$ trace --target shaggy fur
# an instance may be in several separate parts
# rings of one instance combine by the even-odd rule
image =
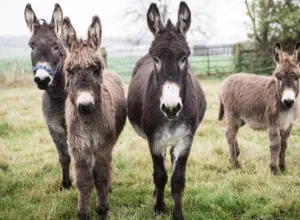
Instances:
[[[297,53],[299,45],[297,43],[293,56],[289,56],[281,51],[280,43],[275,45],[274,52],[274,56],[278,65],[271,77],[257,76],[257,75],[242,73],[229,76],[222,84],[220,90],[220,108],[219,119],[220,121],[225,113],[226,131],[226,136],[230,154],[230,160],[236,167],[240,167],[238,157],[240,152],[236,137],[239,128],[246,124],[255,129],[267,129],[270,141],[271,161],[270,167],[273,174],[276,175],[278,159],[279,157],[279,165],[281,170],[285,170],[285,151],[287,147],[287,141],[293,124],[297,116],[298,108],[297,102],[291,106],[287,106],[282,100],[284,90],[289,89],[293,91],[297,98],[299,91],[298,79],[300,76],[300,70],[298,66],[298,57]]]
[[[32,35],[29,41],[29,44],[32,48],[31,56],[32,66],[36,66],[37,63],[42,62],[47,63],[52,69],[56,69],[58,65],[60,65],[54,78],[51,85],[46,85],[42,82],[37,82],[37,86],[41,89],[46,91],[43,93],[42,104],[43,114],[53,141],[57,149],[62,170],[62,187],[66,189],[70,189],[71,183],[69,172],[70,158],[67,143],[67,135],[65,123],[65,101],[66,97],[65,86],[65,77],[63,73],[63,68],[65,51],[58,37],[60,33],[63,16],[60,6],[56,3],[53,13],[50,25],[43,21],[42,25],[32,9],[30,4],[28,4],[25,9],[25,19],[29,29],[31,31]]]
[[[171,190],[175,205],[173,213],[175,219],[183,219],[182,208],[182,197],[185,185],[185,173],[187,160],[190,152],[194,134],[202,120],[206,109],[206,104],[205,97],[198,80],[194,75],[189,67],[187,58],[190,54],[190,50],[186,41],[185,36],[187,30],[190,24],[190,12],[188,6],[181,1],[178,16],[178,22],[175,27],[169,19],[165,27],[161,24],[160,17],[157,6],[152,3],[148,11],[148,25],[155,37],[149,50],[149,54],[140,59],[137,63],[133,73],[128,93],[128,118],[138,134],[147,139],[153,162],[153,176],[155,187],[156,203],[154,207],[155,214],[160,214],[165,210],[164,195],[164,191],[168,178],[164,163],[166,147],[171,145],[171,158],[173,166],[173,172],[171,180]],[[163,108],[162,98],[164,89],[166,89],[168,96],[165,101],[175,100],[175,107],[167,110]],[[168,87],[173,89],[168,90]]]
[[[76,177],[76,184],[79,191],[78,200],[78,215],[79,219],[88,219],[90,210],[90,198],[94,185],[96,189],[97,202],[96,206],[100,219],[105,219],[109,208],[108,196],[111,179],[111,164],[113,147],[124,126],[126,118],[126,101],[123,86],[120,77],[106,69],[98,51],[100,45],[101,35],[101,25],[98,17],[94,17],[91,25],[89,31],[95,32],[96,36],[89,36],[87,41],[77,41],[75,32],[68,18],[64,18],[63,29],[63,37],[65,45],[69,45],[69,53],[65,62],[68,96],[66,102],[66,119],[68,134],[69,148],[74,162]],[[78,106],[77,94],[82,91],[86,91],[91,93],[94,99],[92,110],[87,113],[81,112]]]

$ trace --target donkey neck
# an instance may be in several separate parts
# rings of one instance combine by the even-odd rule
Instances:
[[[57,72],[53,81],[53,85],[47,90],[45,91],[51,100],[52,99],[66,99],[66,96],[67,94],[65,90],[65,81],[63,72],[62,68],[58,71]]]

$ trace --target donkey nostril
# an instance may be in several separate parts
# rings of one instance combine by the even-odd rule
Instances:
[[[44,80],[44,81],[46,85],[51,81],[50,77],[46,77]]]
[[[167,109],[165,105],[166,104],[162,104],[161,109],[163,112],[167,113],[168,110]]]
[[[175,112],[176,113],[180,111],[182,107],[180,103],[178,103],[175,108],[174,110]]]
[[[41,80],[39,77],[35,77],[34,80],[34,82],[38,84],[39,82],[40,84]]]

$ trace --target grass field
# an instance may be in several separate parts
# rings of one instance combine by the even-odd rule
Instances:
[[[227,149],[224,136],[224,124],[217,121],[218,103],[217,92],[221,79],[206,79],[201,81],[206,94],[208,105],[207,111],[200,131],[196,134],[187,167],[185,192],[183,200],[183,209],[186,219],[279,219],[300,219],[300,157],[299,144],[300,120],[297,121],[291,135],[287,152],[287,172],[274,177],[269,173],[269,153],[268,140],[266,132],[255,132],[246,127],[241,129],[238,136],[241,150],[240,161],[242,166],[242,170],[235,170],[229,165]],[[41,112],[41,92],[33,86],[9,89],[0,89],[0,219],[24,220],[29,219],[76,219],[77,191],[74,186],[68,191],[60,191],[61,172],[57,157],[57,153],[46,128]],[[155,218],[153,210],[155,201],[153,197],[152,164],[147,142],[138,136],[128,122],[114,150],[113,159],[113,192],[110,197],[110,206],[109,219],[171,219],[173,204],[170,193],[170,181],[166,188],[166,214]],[[92,197],[91,218],[96,219],[97,215],[95,208],[95,192]],[[171,164],[169,154],[166,161],[169,177],[171,176]]]

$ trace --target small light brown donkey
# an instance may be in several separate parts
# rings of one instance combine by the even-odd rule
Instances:
[[[88,219],[90,210],[90,195],[95,185],[97,198],[96,207],[100,219],[105,219],[109,208],[108,199],[111,175],[111,164],[113,147],[124,126],[126,119],[126,100],[122,83],[120,77],[106,69],[98,51],[101,41],[101,25],[99,17],[95,16],[88,30],[88,39],[84,41],[82,40],[77,40],[76,33],[70,22],[69,18],[63,19],[62,36],[64,45],[69,52],[65,61],[64,70],[66,74],[66,87],[68,92],[68,96],[66,102],[66,120],[70,153],[74,161],[76,180],[76,185],[79,191],[78,200],[78,219]]]
[[[300,59],[299,53],[300,43],[297,41],[292,57],[283,52],[280,43],[276,43],[273,52],[277,67],[271,77],[258,76],[253,74],[240,73],[230,76],[222,83],[219,95],[220,97],[220,107],[219,120],[222,120],[225,113],[226,132],[226,136],[230,154],[230,160],[236,167],[240,167],[238,157],[240,152],[236,137],[239,128],[246,124],[255,129],[267,129],[270,143],[271,161],[270,166],[272,174],[277,175],[277,164],[279,158],[279,166],[282,171],[286,169],[285,162],[285,152],[287,147],[289,135],[293,124],[297,116],[298,105],[296,100],[299,90],[299,84],[298,79],[300,75],[299,63]]]

